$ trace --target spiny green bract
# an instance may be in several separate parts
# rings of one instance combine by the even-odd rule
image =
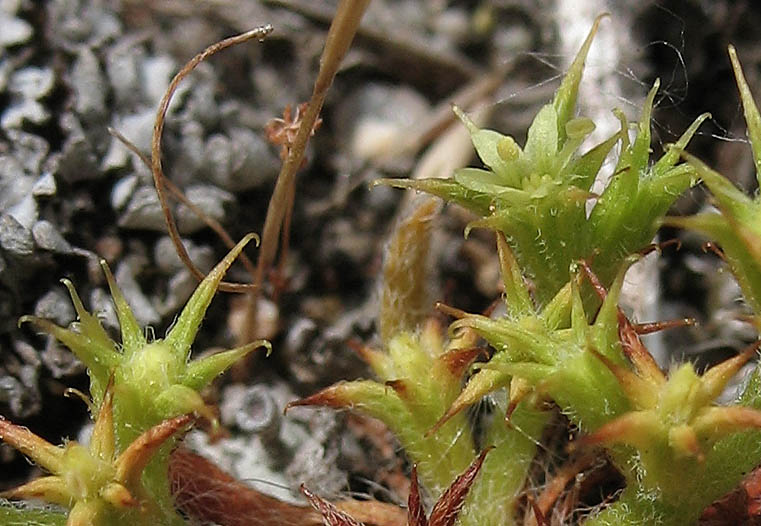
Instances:
[[[96,407],[101,403],[108,380],[113,374],[115,390],[119,393],[114,402],[117,426],[117,440],[122,444],[130,443],[136,436],[165,419],[189,412],[196,412],[205,416],[211,416],[198,392],[236,361],[258,347],[270,347],[268,342],[258,341],[239,348],[219,353],[197,360],[189,360],[191,347],[206,311],[226,270],[254,235],[250,234],[243,239],[208,275],[199,285],[165,338],[148,342],[107,266],[102,263],[116,308],[121,330],[121,345],[114,342],[107,334],[97,317],[86,311],[74,287],[68,280],[63,280],[72,298],[79,320],[74,330],[56,326],[47,320],[31,316],[22,317],[21,322],[29,322],[54,336],[67,346],[87,367],[91,382],[90,393]]]
[[[620,269],[626,256],[639,250],[652,240],[660,219],[679,195],[696,181],[694,168],[685,164],[678,165],[679,153],[708,115],[701,115],[667,153],[653,165],[649,165],[651,112],[659,83],[655,83],[645,102],[633,143],[629,139],[629,124],[621,111],[613,111],[622,124],[618,132],[582,155],[577,150],[596,126],[589,118],[574,117],[578,88],[586,58],[599,22],[599,17],[552,101],[540,110],[529,129],[526,143],[523,149],[512,138],[491,130],[479,129],[459,108],[454,110],[468,128],[475,148],[488,170],[469,168],[459,170],[451,179],[405,180],[383,180],[387,184],[424,191],[464,206],[483,217],[468,226],[490,228],[504,233],[515,250],[520,266],[536,285],[535,296],[540,306],[548,301],[567,283],[569,265],[580,259],[590,261],[603,282],[608,286]],[[621,150],[612,180],[600,197],[589,192],[607,156],[620,140]],[[586,210],[589,199],[597,199],[588,216]]]
[[[257,341],[242,347],[190,361],[191,347],[207,309],[226,271],[254,235],[250,234],[239,242],[199,285],[165,338],[148,342],[106,264],[102,263],[115,305],[121,331],[121,345],[109,337],[96,316],[86,311],[72,284],[65,280],[79,318],[75,328],[66,329],[41,318],[26,315],[20,322],[29,322],[60,340],[88,367],[92,407],[102,407],[96,426],[106,438],[94,436],[90,451],[74,443],[59,450],[77,458],[65,465],[47,460],[61,454],[55,446],[36,443],[39,447],[23,453],[39,461],[55,475],[35,484],[50,484],[59,480],[85,480],[71,495],[66,483],[51,486],[47,500],[57,502],[55,492],[72,507],[66,525],[90,524],[97,526],[152,524],[177,525],[185,523],[175,509],[168,478],[169,454],[177,442],[173,431],[147,448],[146,443],[160,435],[162,430],[178,429],[189,422],[187,414],[194,413],[205,417],[216,425],[216,419],[198,392],[239,359],[259,347],[271,348],[267,341]],[[140,445],[141,456],[137,468],[126,471],[119,466],[132,466],[128,452]],[[123,502],[126,494],[139,499],[139,506],[128,506],[126,512],[115,505]],[[13,517],[25,517],[25,509],[4,508],[0,513]],[[51,524],[60,518],[51,512]],[[107,442],[108,455],[101,451]],[[108,419],[108,424],[99,425],[99,421]],[[14,496],[23,497],[29,494],[21,492]],[[44,451],[53,452],[45,457]]]

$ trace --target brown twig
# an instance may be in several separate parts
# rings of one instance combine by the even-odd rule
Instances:
[[[167,225],[168,233],[174,244],[179,257],[199,281],[203,279],[204,275],[192,262],[181,240],[179,231],[167,202],[164,192],[164,187],[170,188],[163,173],[161,161],[161,139],[167,111],[173,95],[180,82],[205,59],[218,52],[231,46],[248,41],[255,38],[260,40],[266,37],[272,30],[272,26],[264,25],[244,33],[225,39],[210,46],[194,57],[175,75],[161,100],[154,125],[151,147],[151,169],[157,194]],[[218,290],[234,292],[249,291],[257,285],[221,282]]]
[[[341,0],[330,28],[320,62],[320,67],[309,103],[303,114],[301,125],[288,152],[288,156],[282,166],[268,207],[262,234],[262,244],[254,281],[256,288],[249,296],[247,317],[249,330],[248,339],[254,339],[256,311],[259,291],[266,271],[270,269],[277,251],[278,239],[288,207],[289,195],[294,192],[295,175],[302,163],[307,143],[317,120],[329,88],[348,49],[358,28],[361,18],[370,0]]]

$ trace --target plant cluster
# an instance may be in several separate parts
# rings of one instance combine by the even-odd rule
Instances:
[[[428,314],[429,299],[425,289],[428,249],[439,205],[427,199],[397,229],[386,253],[379,321],[379,345],[357,348],[378,379],[341,382],[289,406],[320,405],[355,410],[383,421],[396,435],[414,466],[406,520],[409,525],[516,525],[542,437],[558,409],[576,429],[569,456],[606,457],[624,475],[624,488],[614,500],[586,516],[584,525],[694,524],[707,506],[737,486],[744,475],[761,462],[761,379],[755,371],[736,402],[724,407],[714,403],[733,375],[756,354],[758,344],[700,374],[687,362],[663,373],[639,337],[668,324],[633,324],[617,304],[628,267],[654,248],[649,244],[663,223],[698,230],[719,244],[742,290],[756,328],[761,327],[761,199],[748,197],[684,149],[707,115],[701,115],[657,161],[650,160],[650,118],[659,82],[654,85],[634,126],[617,110],[620,130],[583,154],[578,151],[595,126],[590,119],[576,116],[576,100],[584,62],[599,23],[598,19],[552,101],[537,113],[523,148],[511,137],[476,126],[460,109],[454,110],[468,129],[485,169],[464,168],[448,179],[383,181],[394,186],[418,190],[466,207],[478,217],[468,227],[494,231],[504,293],[504,312],[488,316],[441,305],[440,310],[456,318],[447,332]],[[237,360],[267,343],[260,341],[200,359],[190,360],[190,349],[205,312],[228,267],[252,238],[249,234],[203,280],[165,339],[147,341],[105,264],[104,268],[121,326],[121,344],[109,339],[96,317],[86,311],[72,285],[66,281],[80,321],[69,330],[32,316],[21,319],[63,341],[86,365],[91,382],[88,400],[95,423],[89,447],[73,441],[55,447],[27,430],[0,419],[0,437],[51,473],[2,495],[10,499],[41,499],[68,509],[68,513],[1,502],[2,524],[182,525],[169,484],[170,455],[181,433],[200,418],[215,421],[198,392]],[[664,217],[676,197],[702,180],[714,196],[719,211],[687,218]],[[729,49],[761,183],[761,117],[751,95],[733,48]],[[304,488],[302,492],[328,525],[355,525],[361,522]],[[611,153],[617,152],[616,168],[608,186],[598,196],[589,189]],[[531,520],[549,525],[552,498],[528,501]],[[492,408],[474,427],[466,409],[484,403]],[[417,480],[436,503],[427,515]],[[286,148],[283,155],[297,165]]]

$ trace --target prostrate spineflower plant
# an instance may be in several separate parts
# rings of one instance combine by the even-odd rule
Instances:
[[[97,317],[86,311],[72,284],[64,279],[80,321],[71,329],[60,327],[42,318],[26,316],[21,319],[54,336],[63,343],[87,366],[93,407],[101,407],[89,451],[72,441],[62,448],[57,448],[5,422],[2,438],[54,474],[9,493],[9,497],[28,497],[39,488],[47,488],[47,493],[41,494],[46,500],[70,506],[69,523],[98,526],[125,525],[167,525],[185,523],[175,509],[168,482],[169,455],[176,443],[175,432],[191,421],[187,414],[194,413],[216,425],[216,418],[201,397],[200,391],[235,362],[259,347],[270,349],[270,344],[262,340],[195,360],[190,359],[191,347],[206,311],[226,271],[245,247],[256,236],[249,234],[238,243],[198,286],[165,338],[149,341],[140,327],[106,264],[102,264],[115,306],[121,329],[121,344],[114,342],[107,334]],[[103,501],[121,509],[134,503],[130,496],[141,499],[140,514],[130,512],[102,514]],[[25,509],[0,508],[0,516],[23,516]],[[79,513],[88,513],[89,522],[81,522]]]
[[[459,109],[454,110],[468,128],[476,151],[488,169],[463,168],[448,179],[409,180],[383,180],[385,184],[428,192],[465,207],[482,217],[467,226],[488,228],[504,233],[514,250],[519,265],[535,285],[535,298],[540,305],[546,304],[568,281],[568,270],[573,261],[588,260],[607,287],[629,256],[653,240],[660,219],[679,195],[697,181],[694,168],[687,164],[678,164],[680,150],[684,148],[708,114],[699,116],[672,148],[650,166],[650,118],[659,83],[655,83],[645,102],[633,142],[629,138],[630,126],[622,111],[613,110],[621,124],[620,131],[583,154],[577,151],[596,125],[589,119],[575,116],[577,95],[585,60],[602,17],[598,18],[552,101],[540,110],[529,129],[525,146],[521,148],[513,138],[492,130],[480,129]],[[607,156],[618,142],[621,150],[612,180],[599,197],[589,191]],[[586,209],[589,199],[597,200],[588,216]]]
[[[427,192],[463,206],[481,217],[467,227],[486,227],[496,232],[507,313],[499,317],[469,314],[448,306],[441,309],[458,318],[450,328],[450,341],[432,346],[398,346],[398,340],[424,341],[427,332],[418,318],[388,331],[382,308],[380,327],[385,351],[364,352],[375,372],[390,390],[370,381],[341,383],[298,403],[354,408],[380,418],[395,431],[435,497],[447,483],[425,463],[434,450],[448,467],[453,458],[464,456],[441,446],[463,444],[450,439],[455,421],[458,439],[470,443],[469,428],[463,426],[463,408],[485,400],[497,402],[510,421],[491,418],[480,446],[495,445],[459,519],[459,524],[514,524],[517,478],[527,479],[525,456],[535,450],[511,435],[517,429],[529,444],[540,436],[546,419],[541,402],[554,402],[582,434],[575,447],[601,446],[626,479],[626,488],[615,503],[588,518],[588,524],[694,524],[703,509],[738,483],[743,474],[761,459],[760,379],[755,374],[738,405],[720,408],[713,402],[734,373],[756,353],[757,345],[699,376],[691,364],[682,364],[665,376],[638,336],[671,323],[638,325],[629,321],[617,305],[627,268],[645,252],[672,202],[703,175],[717,197],[724,216],[683,220],[686,226],[700,227],[728,245],[728,259],[756,311],[760,208],[698,162],[678,163],[684,148],[708,114],[702,114],[656,163],[650,163],[650,120],[659,82],[648,93],[633,141],[629,138],[630,126],[621,112],[615,112],[622,124],[619,132],[582,155],[576,152],[595,125],[588,119],[575,117],[575,103],[584,62],[597,26],[599,18],[551,103],[542,108],[533,122],[523,149],[511,137],[476,127],[460,109],[454,110],[469,129],[476,150],[488,170],[466,168],[443,180],[383,180],[385,184]],[[446,381],[435,365],[441,349],[471,361],[478,335],[494,349],[485,363],[476,363],[464,388],[453,398],[451,376]],[[612,180],[599,196],[589,191],[605,160],[619,142],[620,150]],[[761,120],[738,73],[754,151],[761,151]],[[431,427],[431,412],[447,400],[453,401]],[[387,275],[385,294],[396,299],[395,284]],[[422,271],[407,272],[407,281],[420,284]],[[382,301],[410,309],[420,305]],[[489,507],[495,498],[503,500],[498,508]],[[501,486],[502,494],[483,489]],[[532,414],[532,426],[521,420]],[[443,393],[434,404],[424,402]],[[395,259],[393,247],[386,267]]]

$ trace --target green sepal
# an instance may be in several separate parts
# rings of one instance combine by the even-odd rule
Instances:
[[[101,260],[100,264],[106,278],[114,304],[120,327],[122,342],[122,352],[128,356],[140,350],[147,342],[142,330],[139,325],[133,313],[116,282],[116,281],[108,265],[105,260]]]
[[[747,126],[748,134],[753,152],[754,162],[756,169],[757,181],[761,187],[761,116],[755,102],[749,87],[745,78],[734,46],[731,45],[727,48],[740,95],[745,119]]]
[[[74,355],[86,365],[91,382],[91,393],[97,405],[107,382],[111,370],[119,363],[120,356],[113,346],[100,345],[91,339],[88,334],[77,332],[57,326],[48,320],[32,316],[23,316],[19,319],[19,323],[30,323],[34,325],[40,330],[53,336],[71,350]]]
[[[590,31],[565,76],[556,94],[552,103],[557,117],[557,134],[560,145],[565,141],[566,130],[565,126],[572,118],[575,112],[579,86],[583,73],[585,62],[595,36],[602,20],[608,14],[602,14],[597,16]]]
[[[446,201],[455,203],[479,215],[488,215],[493,198],[491,195],[466,189],[453,179],[441,179],[437,178],[413,180],[407,179],[391,179],[387,178],[374,181],[374,185],[385,185],[402,189],[411,189],[427,193],[441,198]]]
[[[201,358],[189,362],[184,372],[180,374],[180,382],[184,385],[194,390],[199,391],[210,384],[212,380],[221,374],[239,360],[258,348],[265,347],[267,357],[271,353],[272,349],[270,342],[263,340],[258,340],[241,347],[220,352]]]

